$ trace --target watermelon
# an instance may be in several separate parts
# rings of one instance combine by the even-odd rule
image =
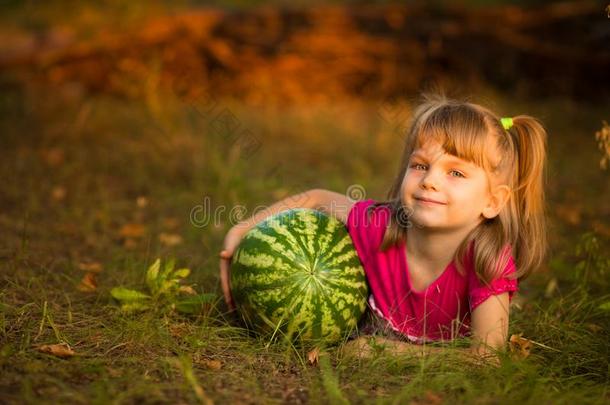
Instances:
[[[365,309],[368,292],[364,270],[344,224],[335,218],[313,209],[299,208],[284,211],[267,218],[247,232],[234,253],[231,268],[231,288],[234,301],[239,312],[246,323],[258,332],[276,337],[283,336],[292,342],[333,344],[346,337],[357,324]]]

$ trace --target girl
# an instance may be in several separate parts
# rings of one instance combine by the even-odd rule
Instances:
[[[381,340],[400,352],[419,346],[395,343],[401,339],[417,343],[452,339],[459,336],[472,335],[472,352],[485,354],[505,346],[508,332],[509,302],[517,288],[517,280],[524,278],[541,264],[546,246],[543,212],[543,175],[546,133],[538,120],[524,115],[502,119],[481,105],[428,95],[415,111],[407,134],[398,174],[389,191],[387,201],[368,200],[355,202],[338,193],[319,189],[311,190],[285,199],[232,228],[226,236],[220,262],[221,283],[227,304],[234,309],[229,287],[229,265],[231,257],[242,236],[253,226],[268,216],[286,209],[304,207],[326,211],[345,223],[363,265],[370,288],[369,310],[361,325],[360,331],[382,335]],[[365,340],[359,339],[348,343],[359,349],[370,349]]]

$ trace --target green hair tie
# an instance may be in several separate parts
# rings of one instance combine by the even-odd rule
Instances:
[[[502,125],[505,130],[509,130],[513,125],[513,119],[509,117],[505,117],[500,120]]]

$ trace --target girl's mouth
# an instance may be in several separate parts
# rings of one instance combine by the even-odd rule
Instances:
[[[414,198],[417,202],[422,203],[428,205],[446,205],[446,203],[436,200],[429,198],[415,196]]]

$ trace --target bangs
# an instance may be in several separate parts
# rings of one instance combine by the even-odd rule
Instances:
[[[414,149],[420,147],[430,140],[440,143],[446,152],[459,158],[470,162],[490,172],[494,171],[498,164],[492,165],[494,153],[493,143],[489,134],[489,130],[483,113],[468,105],[450,105],[446,104],[434,109],[421,117],[414,132]]]

